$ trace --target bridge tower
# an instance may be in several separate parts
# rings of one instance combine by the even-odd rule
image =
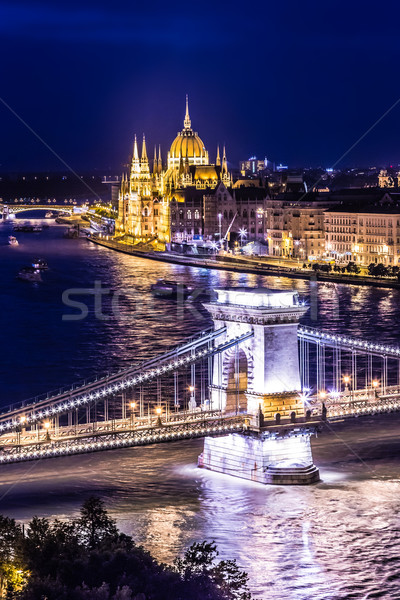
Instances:
[[[301,389],[297,337],[298,322],[308,309],[299,299],[297,292],[290,291],[278,292],[260,288],[215,289],[217,296],[216,300],[205,305],[213,318],[215,329],[226,327],[225,339],[231,339],[252,330],[254,336],[234,348],[214,357],[213,380],[211,390],[211,404],[213,408],[229,412],[244,409],[255,416],[261,407],[265,419],[274,419],[278,412],[282,418],[289,417],[293,411],[298,416],[303,416],[304,411],[300,393]]]
[[[11,214],[8,205],[3,204],[1,208],[2,208],[2,220],[6,220],[10,218],[11,218]]]
[[[313,463],[310,440],[312,429],[304,425],[304,409],[301,391],[297,335],[298,321],[307,310],[295,291],[271,291],[264,288],[216,289],[217,299],[204,305],[213,317],[215,329],[226,327],[224,342],[252,331],[252,336],[238,345],[215,356],[210,398],[211,408],[228,412],[245,411],[251,415],[249,430],[241,435],[237,433],[215,438],[206,436],[203,451],[199,458],[199,466],[215,471],[267,484],[309,484],[319,480],[319,472]]]

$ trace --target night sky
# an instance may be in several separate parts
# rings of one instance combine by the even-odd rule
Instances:
[[[387,3],[299,1],[262,2],[184,2],[132,1],[128,3],[81,0],[8,1],[0,3],[1,97],[74,169],[120,172],[129,158],[134,133],[147,136],[151,157],[155,143],[161,143],[164,155],[183,122],[185,94],[189,94],[192,126],[201,136],[214,162],[216,143],[226,143],[230,165],[253,154],[293,166],[331,166],[400,96],[399,8],[396,2]],[[63,166],[4,105],[0,105],[0,170],[63,170]],[[338,166],[400,163],[400,102]]]

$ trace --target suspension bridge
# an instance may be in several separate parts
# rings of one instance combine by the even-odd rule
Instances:
[[[112,373],[12,405],[0,413],[0,464],[175,441],[185,439],[206,437],[204,451],[199,460],[200,466],[266,483],[309,483],[318,480],[318,471],[312,462],[310,436],[321,418],[334,419],[394,411],[400,409],[400,348],[374,343],[345,335],[338,335],[298,324],[308,308],[299,298],[296,292],[272,292],[262,288],[232,288],[227,290],[217,290],[217,299],[205,305],[214,320],[214,327],[159,355]]]
[[[0,211],[2,215],[2,219],[5,220],[14,218],[16,214],[36,210],[42,211],[57,212],[67,213],[71,215],[74,211],[75,206],[68,204],[51,204],[53,203],[41,204],[28,203],[26,204],[0,204]]]

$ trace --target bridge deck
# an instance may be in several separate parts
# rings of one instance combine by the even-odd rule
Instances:
[[[158,421],[153,419],[150,425],[144,418],[134,423],[129,419],[115,420],[91,425],[85,424],[69,427],[64,427],[44,432],[24,431],[19,434],[3,434],[0,438],[0,463],[21,462],[53,457],[144,445],[203,437],[207,435],[225,435],[230,432],[242,432],[247,414],[222,414],[217,411],[202,412],[174,414],[169,420]]]

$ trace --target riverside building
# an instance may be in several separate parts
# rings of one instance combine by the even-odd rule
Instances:
[[[346,263],[351,260],[360,265],[368,265],[372,263],[381,263],[387,266],[400,266],[400,194],[385,193],[378,202],[364,206],[357,206],[351,205],[334,207],[326,211],[324,219],[326,250],[329,257],[340,263]]]

